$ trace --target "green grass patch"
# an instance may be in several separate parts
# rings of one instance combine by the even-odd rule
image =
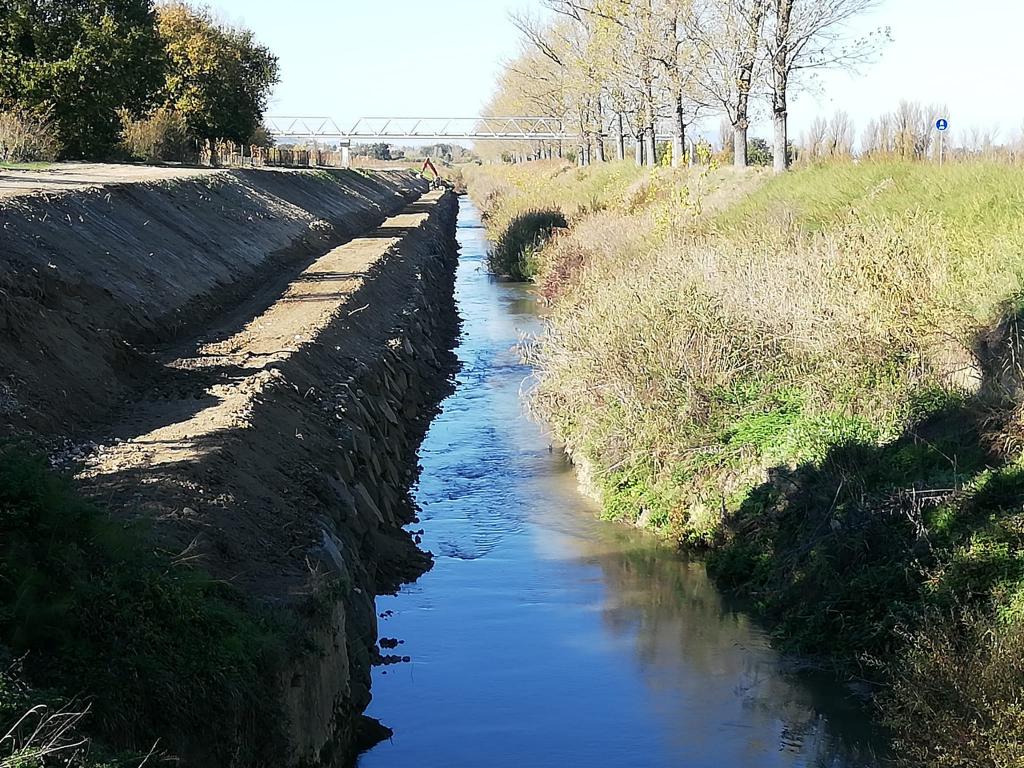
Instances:
[[[0,162],[0,169],[13,170],[31,170],[36,171],[41,170],[45,170],[55,165],[50,162]]]
[[[195,751],[213,748],[216,765],[251,764],[276,750],[281,735],[273,675],[287,647],[288,630],[281,622],[254,609],[235,589],[153,550],[141,532],[113,521],[92,504],[76,496],[65,481],[48,470],[44,459],[18,443],[0,444],[0,641],[16,657],[24,657],[24,678],[51,703],[88,701],[91,710],[82,725],[106,745],[145,752],[157,741],[194,759]],[[9,698],[0,707],[5,723],[27,702]]]

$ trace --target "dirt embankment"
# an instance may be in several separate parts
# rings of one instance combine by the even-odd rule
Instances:
[[[425,193],[417,180],[405,174],[232,173],[159,185],[137,185],[28,201],[5,209],[5,273],[0,302],[0,333],[7,429],[55,436],[62,426],[90,440],[60,454],[87,493],[123,519],[144,519],[158,547],[241,589],[257,604],[285,612],[300,629],[301,641],[275,671],[284,747],[279,755],[254,754],[226,728],[221,744],[170,744],[190,765],[343,765],[351,756],[360,714],[369,702],[370,667],[377,654],[374,597],[421,573],[430,563],[402,527],[416,519],[408,491],[416,472],[416,450],[448,384],[458,323],[453,300],[456,199],[448,193]],[[369,225],[368,232],[338,246],[348,235]]]
[[[422,192],[421,183],[408,173],[232,171],[147,183],[121,184],[53,194],[44,192],[7,198],[0,207],[3,270],[0,279],[0,423],[41,432],[76,431],[95,423],[158,371],[138,349],[182,338],[201,330],[208,319],[239,300],[259,294],[270,300],[284,286],[273,280],[286,270],[378,223]]]

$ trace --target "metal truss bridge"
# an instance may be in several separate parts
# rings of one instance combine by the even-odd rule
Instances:
[[[351,125],[340,125],[330,117],[267,116],[264,121],[266,130],[277,140],[305,140],[349,144],[353,141],[376,142],[399,140],[462,141],[566,141],[578,139],[578,132],[567,131],[561,119],[546,117],[512,116],[453,118],[360,118]]]

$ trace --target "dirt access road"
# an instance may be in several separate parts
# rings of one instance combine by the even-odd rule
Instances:
[[[55,164],[39,170],[28,170],[0,168],[0,199],[35,193],[57,193],[121,183],[156,182],[221,173],[222,169],[167,166],[150,166],[123,164],[85,163],[68,162]]]

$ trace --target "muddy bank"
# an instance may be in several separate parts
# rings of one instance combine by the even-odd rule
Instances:
[[[61,193],[48,192],[7,198],[0,207],[2,267],[0,278],[0,430],[27,429],[43,433],[81,430],[99,421],[159,371],[139,348],[185,338],[238,301],[263,294],[270,298],[283,287],[273,277],[381,222],[424,190],[422,182],[403,172],[364,174],[353,171],[229,171],[152,183],[118,184]]]
[[[18,221],[9,263],[29,284],[7,281],[0,315],[9,318],[1,333],[10,428],[52,437],[60,424],[90,435],[55,457],[76,474],[78,487],[120,520],[143,522],[155,548],[240,590],[256,611],[267,611],[288,627],[294,642],[267,673],[277,682],[265,694],[276,702],[274,721],[253,725],[244,711],[226,722],[215,744],[181,739],[161,742],[188,765],[344,765],[352,756],[360,714],[369,702],[370,666],[378,656],[374,599],[431,566],[402,527],[416,518],[408,490],[416,474],[416,449],[449,384],[458,325],[453,299],[456,199],[448,193],[421,193],[418,182],[404,174],[254,174],[226,174],[209,189],[205,178],[188,182],[199,197],[225,196],[213,211],[195,202],[188,217],[159,213],[182,189],[143,186],[34,203],[71,209],[104,204],[104,196],[138,200],[129,224],[114,215],[83,239],[31,247],[30,233],[53,217],[29,216]],[[186,261],[156,269],[129,253],[157,253],[172,236],[192,248]],[[109,235],[119,239],[118,264],[87,265],[81,250]],[[201,218],[216,234],[217,242],[201,240]],[[371,229],[341,245],[335,244],[368,223]],[[244,739],[255,730],[267,733],[260,745]],[[139,248],[125,251],[129,231]]]

